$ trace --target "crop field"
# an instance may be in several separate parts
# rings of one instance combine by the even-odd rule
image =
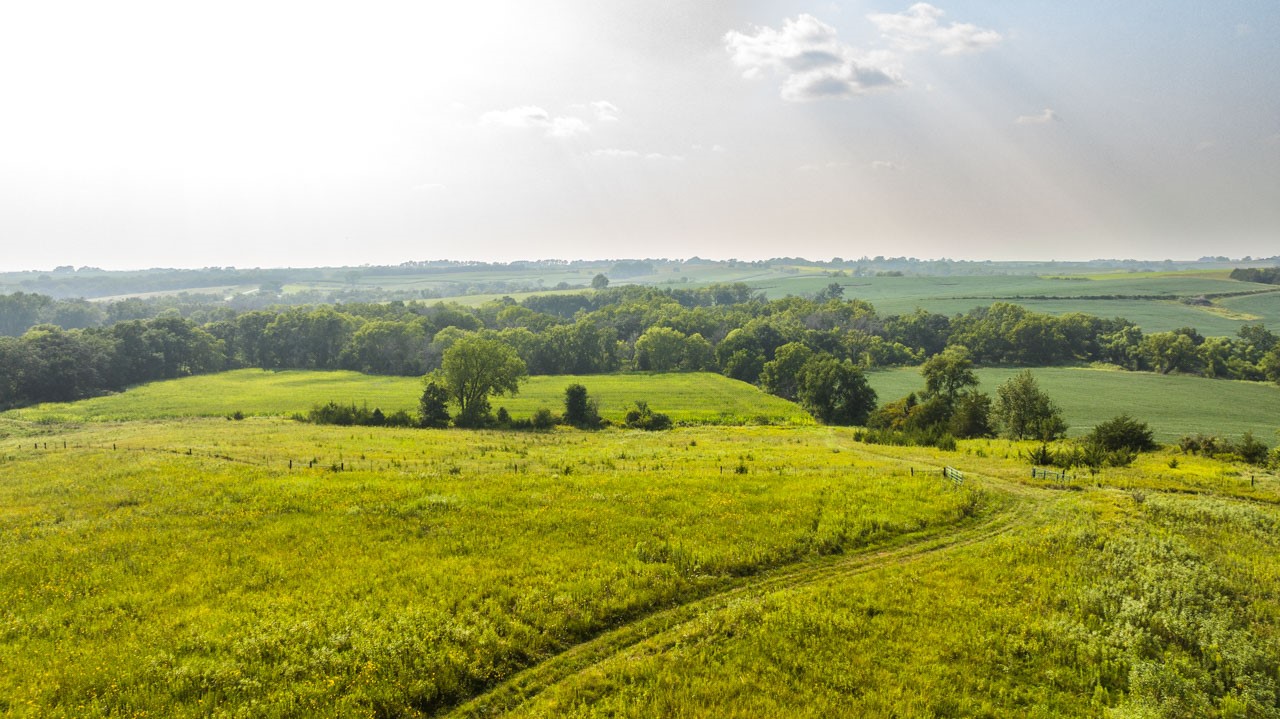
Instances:
[[[118,394],[71,403],[51,403],[5,413],[1,417],[31,422],[112,421],[193,417],[222,417],[238,411],[250,416],[288,416],[330,401],[381,408],[388,413],[403,409],[415,414],[422,389],[421,378],[375,376],[345,371],[268,371],[249,369],[145,384]],[[618,422],[637,399],[648,401],[653,410],[666,413],[677,423],[787,424],[813,424],[807,412],[791,402],[763,393],[757,387],[713,373],[530,376],[517,396],[494,398],[493,407],[505,406],[515,418],[524,418],[545,407],[557,413],[563,411],[564,391],[569,384],[581,382],[598,402],[602,417]]]
[[[1276,321],[1280,316],[1280,291],[1265,292],[1246,296],[1226,298],[1220,299],[1217,303],[1230,310],[1254,316],[1267,318],[1270,326],[1280,325],[1280,321]]]
[[[918,308],[951,316],[999,301],[1015,302],[1033,310],[1053,314],[1082,312],[1103,317],[1125,317],[1151,333],[1191,325],[1206,335],[1234,335],[1243,324],[1260,322],[1272,327],[1280,326],[1280,295],[1265,285],[1230,280],[1225,272],[1178,272],[1046,276],[1024,275],[836,278],[810,275],[750,282],[771,298],[794,294],[813,294],[835,281],[844,288],[844,297],[867,300],[883,315],[911,313]],[[1261,294],[1217,299],[1214,306],[1202,307],[1184,304],[1178,300],[1213,294],[1255,292]]]
[[[1191,376],[1085,368],[1037,368],[1032,370],[1040,386],[1062,409],[1071,436],[1084,435],[1098,423],[1124,413],[1148,423],[1158,442],[1173,442],[1187,434],[1204,433],[1237,438],[1251,430],[1260,441],[1274,446],[1280,426],[1280,388],[1273,384],[1202,378]],[[869,372],[868,379],[882,403],[922,390],[924,383],[916,367]],[[994,396],[997,387],[1023,368],[980,368],[975,370],[981,384],[980,389]]]

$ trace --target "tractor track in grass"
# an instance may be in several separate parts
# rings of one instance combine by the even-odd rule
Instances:
[[[955,525],[899,538],[896,543],[858,553],[801,562],[768,571],[734,584],[722,590],[682,604],[658,610],[572,646],[516,674],[481,694],[437,714],[444,717],[487,717],[501,715],[536,697],[545,691],[625,652],[646,645],[645,652],[652,654],[661,653],[679,640],[680,631],[702,618],[740,602],[825,581],[835,580],[902,564],[990,540],[1026,522],[1035,508],[1022,491],[1008,497],[1008,503],[985,517],[950,531]],[[995,481],[1002,489],[1005,482]]]

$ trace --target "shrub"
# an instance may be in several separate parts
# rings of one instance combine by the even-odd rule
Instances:
[[[415,426],[415,421],[407,411],[403,410],[398,410],[386,416],[385,426],[392,427],[400,427],[405,428]]]
[[[586,389],[583,385],[574,383],[568,386],[565,391],[565,407],[564,422],[579,429],[595,429],[601,427],[602,421],[599,415],[597,402],[589,397]]]
[[[634,408],[628,411],[624,418],[625,427],[649,431],[658,431],[670,429],[673,425],[669,415],[653,412],[645,401],[637,401]]]
[[[1260,466],[1265,465],[1269,462],[1267,446],[1255,438],[1252,432],[1246,432],[1239,442],[1216,436],[1200,434],[1183,436],[1178,443],[1180,449],[1185,453],[1207,456],[1226,461],[1241,461]]]
[[[1146,423],[1137,421],[1125,413],[1099,424],[1086,436],[1085,441],[1099,446],[1109,452],[1127,450],[1134,453],[1153,450],[1157,447],[1152,432]]]
[[[1235,451],[1245,462],[1255,465],[1263,465],[1267,463],[1268,451],[1268,447],[1253,436],[1252,432],[1246,432],[1240,442],[1236,446]]]
[[[557,422],[557,419],[548,408],[540,408],[536,410],[531,419],[531,425],[533,429],[543,431],[552,429]]]

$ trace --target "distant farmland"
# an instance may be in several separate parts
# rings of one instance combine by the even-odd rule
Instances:
[[[1280,426],[1280,388],[1274,384],[1212,379],[1188,376],[1080,368],[1033,368],[1032,372],[1041,386],[1062,408],[1072,437],[1085,434],[1097,423],[1125,412],[1149,424],[1160,442],[1173,442],[1183,435],[1201,432],[1239,438],[1244,432],[1252,431],[1260,441],[1275,445],[1275,432]],[[868,378],[883,403],[923,389],[923,381],[916,367],[870,372]],[[982,390],[993,395],[1000,384],[1024,368],[982,368],[977,370]]]

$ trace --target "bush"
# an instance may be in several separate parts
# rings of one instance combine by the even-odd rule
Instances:
[[[382,426],[388,423],[387,419],[378,407],[370,411],[367,406],[357,407],[354,403],[350,405],[340,405],[335,402],[331,401],[323,405],[314,406],[307,414],[307,421],[318,424],[329,424],[343,426]],[[407,416],[402,410],[399,414]]]
[[[603,424],[599,415],[597,402],[589,397],[586,388],[580,384],[570,384],[565,391],[565,407],[564,422],[579,429],[597,429]]]
[[[1099,424],[1086,436],[1085,441],[1099,446],[1108,452],[1115,452],[1119,450],[1127,450],[1134,453],[1153,450],[1157,448],[1152,432],[1146,423],[1137,421],[1125,413]]]
[[[1246,432],[1239,442],[1216,436],[1200,434],[1183,436],[1178,442],[1179,448],[1185,453],[1207,456],[1226,461],[1240,461],[1259,466],[1269,464],[1269,451],[1266,445],[1255,438],[1252,432]]]
[[[933,427],[924,430],[918,429],[906,429],[902,430],[886,429],[877,429],[859,430],[854,433],[854,439],[866,443],[893,446],[911,446],[932,447],[946,451],[955,451],[957,444],[954,436],[937,427]]]
[[[1267,463],[1268,455],[1268,447],[1256,439],[1251,432],[1246,432],[1243,437],[1240,443],[1236,445],[1235,451],[1247,463],[1260,466]]]
[[[557,424],[557,419],[548,408],[540,408],[536,410],[531,419],[531,427],[536,430],[543,431],[552,429]]]
[[[414,419],[406,410],[398,410],[386,416],[385,426],[392,427],[399,427],[403,428],[412,427],[416,424]]]
[[[628,411],[624,418],[625,427],[649,431],[659,431],[669,429],[674,425],[668,415],[651,411],[646,401],[637,401],[634,408]]]

